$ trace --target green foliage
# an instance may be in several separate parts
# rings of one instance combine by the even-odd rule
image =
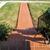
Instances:
[[[48,8],[39,18],[38,20],[39,24],[38,22],[38,27],[42,29],[43,28],[49,29],[47,31],[49,32],[47,32],[50,38],[50,8]]]
[[[41,26],[48,28],[50,28],[50,9],[49,11],[50,8],[48,8],[44,14],[43,14],[39,17],[39,21],[37,22],[39,22],[39,26],[40,26],[43,27]]]
[[[7,34],[11,31],[12,27],[10,27],[10,25],[5,23],[1,23],[0,26],[0,40],[4,40],[2,39],[7,38],[5,37],[9,35]]]

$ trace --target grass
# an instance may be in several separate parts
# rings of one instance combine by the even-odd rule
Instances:
[[[16,26],[16,22],[18,14],[20,3],[8,3],[1,8],[0,9],[0,23],[3,22],[9,23],[13,28]],[[38,19],[38,17],[39,17],[46,11],[49,6],[50,8],[50,4],[48,3],[29,3],[29,7],[31,14],[34,20],[35,18]]]
[[[31,14],[33,18],[37,18],[43,14],[48,8],[49,6],[50,8],[50,4],[49,3],[45,4],[47,3],[33,3],[35,4],[31,3],[30,2],[29,6]]]
[[[15,27],[18,14],[19,7],[19,3],[8,3],[0,9],[0,23],[3,22],[9,23],[12,27]]]
[[[41,18],[39,22],[39,25],[37,21],[38,21],[38,18],[41,17],[41,15],[43,15],[48,10],[48,8],[50,8],[50,4],[49,3],[34,3],[35,4],[31,3],[31,4],[29,4],[30,11],[33,18],[34,19],[36,20],[36,24],[38,24],[37,26],[42,28],[42,27],[46,27],[46,28],[48,27],[47,24],[49,25],[49,23],[46,23],[46,21],[43,21]],[[44,17],[43,17],[44,18]],[[45,18],[46,19],[46,18]],[[49,20],[50,21],[50,20]],[[47,21],[48,22],[48,21]]]

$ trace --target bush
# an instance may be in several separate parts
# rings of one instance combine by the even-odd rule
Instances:
[[[3,23],[1,24],[0,25],[0,40],[8,39],[5,37],[9,35],[8,34],[11,30],[11,28],[9,24]]]
[[[44,12],[38,19],[39,24],[38,22],[38,28],[44,29],[43,28],[49,29],[48,30],[48,32],[47,32],[50,38],[50,8],[49,8],[45,11],[47,12]]]

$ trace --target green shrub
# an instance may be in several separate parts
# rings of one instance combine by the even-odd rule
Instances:
[[[8,36],[8,34],[11,30],[12,29],[9,24],[3,23],[1,23],[0,26],[0,40],[6,39],[6,36]]]
[[[48,32],[47,32],[50,38],[50,8],[49,8],[45,11],[47,12],[43,12],[45,13],[41,15],[38,20],[39,22],[38,27],[42,29],[44,28],[48,29]]]

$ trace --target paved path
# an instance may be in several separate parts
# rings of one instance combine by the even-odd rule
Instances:
[[[32,20],[31,17],[27,4],[23,3],[20,5],[19,17],[18,18],[18,23],[17,28],[20,29],[24,29],[33,28]]]

